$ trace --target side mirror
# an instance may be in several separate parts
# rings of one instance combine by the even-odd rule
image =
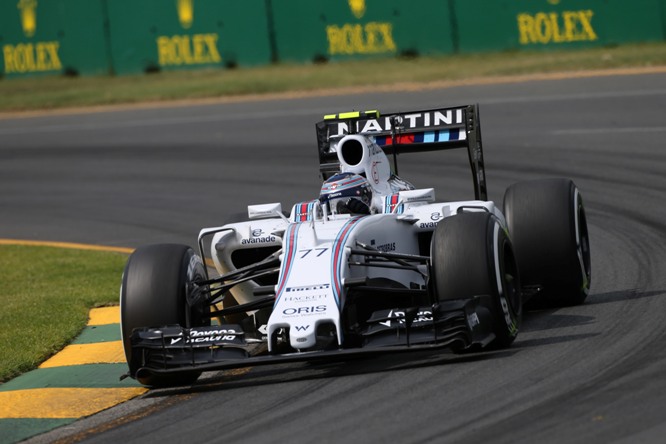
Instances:
[[[281,203],[269,203],[271,204],[252,205],[248,206],[248,215],[249,219],[261,219],[266,218],[279,217],[284,218],[282,211]]]

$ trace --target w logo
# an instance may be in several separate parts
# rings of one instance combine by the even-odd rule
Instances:
[[[307,326],[294,326],[294,328],[298,331],[307,331],[307,330],[309,327],[309,325],[305,325]]]

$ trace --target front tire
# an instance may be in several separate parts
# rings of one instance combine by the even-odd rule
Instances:
[[[491,296],[492,302],[490,309],[492,320],[492,328],[495,338],[491,345],[498,348],[504,348],[510,346],[516,338],[522,318],[522,305],[518,272],[513,253],[511,242],[495,216],[485,212],[468,212],[449,217],[440,221],[433,235],[431,246],[431,259],[432,263],[431,280],[438,300],[465,299],[486,295]]]
[[[186,300],[186,288],[188,283],[205,279],[205,270],[201,259],[189,246],[174,244],[160,244],[141,247],[135,250],[129,258],[124,271],[120,293],[121,332],[124,349],[131,376],[136,378],[144,385],[159,387],[193,383],[202,372],[196,371],[189,371],[175,375],[137,375],[137,371],[143,364],[141,357],[132,352],[131,335],[134,328],[149,327],[158,327],[176,324],[186,328],[211,324],[209,318],[205,316],[206,309],[202,307],[190,309]]]

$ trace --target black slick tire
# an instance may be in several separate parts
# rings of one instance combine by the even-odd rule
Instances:
[[[200,257],[188,246],[176,244],[159,244],[141,247],[134,251],[129,258],[124,270],[120,294],[121,330],[123,345],[131,376],[136,377],[139,382],[147,386],[160,387],[189,384],[196,380],[202,372],[196,371],[188,371],[172,375],[156,375],[152,374],[139,376],[135,373],[142,364],[132,352],[131,335],[134,328],[174,325],[185,327],[191,327],[209,324],[209,319],[203,315],[204,309],[189,309],[186,300],[186,286],[188,282],[205,279],[204,266]]]
[[[555,178],[521,182],[513,185],[507,189],[504,199],[504,212],[512,241],[523,285],[543,288],[541,292],[530,303],[530,307],[556,307],[582,304],[589,293],[591,278],[590,244],[582,196],[572,180],[561,178]]]
[[[486,212],[468,212],[449,217],[440,221],[433,235],[431,246],[431,254],[432,268],[431,273],[432,287],[439,300],[466,299],[478,296],[491,296],[492,303],[490,307],[492,327],[495,338],[491,344],[495,348],[504,348],[510,346],[516,338],[522,318],[522,305],[518,272],[515,262],[511,242],[496,217]]]

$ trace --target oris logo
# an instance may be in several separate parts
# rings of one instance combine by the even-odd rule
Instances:
[[[283,314],[289,316],[294,315],[309,314],[313,314],[322,313],[326,312],[326,305],[319,305],[317,306],[300,307],[294,308],[287,308],[283,310]]]

